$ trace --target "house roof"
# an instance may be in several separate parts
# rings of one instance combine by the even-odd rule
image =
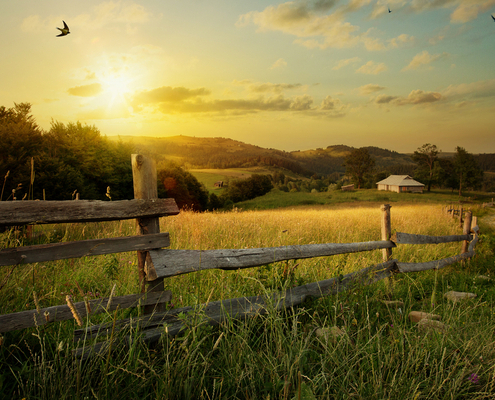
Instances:
[[[393,186],[416,186],[416,187],[420,186],[424,187],[425,185],[421,183],[416,181],[411,177],[408,175],[390,175],[389,177],[377,183],[378,184],[388,185]]]

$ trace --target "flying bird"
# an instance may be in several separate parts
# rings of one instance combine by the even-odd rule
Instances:
[[[392,12],[388,6],[388,12],[391,13]]]
[[[61,31],[61,34],[57,35],[57,37],[64,36],[65,36],[70,33],[69,28],[65,22],[63,20],[64,28],[58,28],[57,26],[57,29]]]
[[[491,16],[494,21],[495,21],[495,18],[492,14]]]

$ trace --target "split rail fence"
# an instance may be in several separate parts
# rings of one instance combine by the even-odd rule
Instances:
[[[77,329],[74,333],[75,341],[82,340],[84,346],[76,350],[76,355],[84,358],[109,349],[113,342],[113,332],[131,326],[139,327],[141,339],[146,343],[156,343],[163,334],[177,335],[186,327],[185,315],[189,315],[195,322],[216,325],[229,318],[242,319],[267,312],[270,308],[278,310],[299,305],[307,299],[331,295],[358,285],[368,285],[396,274],[439,269],[474,256],[479,232],[475,217],[468,211],[458,213],[464,227],[462,235],[432,236],[396,232],[392,237],[391,228],[390,205],[382,205],[381,240],[355,243],[332,243],[284,246],[267,248],[207,250],[179,250],[165,249],[170,245],[168,233],[159,233],[159,218],[180,213],[174,199],[157,199],[156,167],[152,159],[139,155],[132,155],[132,160],[135,199],[123,201],[22,201],[0,202],[0,226],[15,226],[38,223],[47,224],[137,219],[138,235],[133,237],[100,239],[21,247],[0,250],[0,267],[13,266],[10,272],[21,264],[132,251],[137,251],[139,276],[143,293],[102,299],[0,315],[0,333],[76,318],[83,320],[90,315],[119,309],[144,306],[143,316]],[[307,284],[271,294],[215,301],[205,304],[166,310],[172,294],[164,289],[164,278],[210,269],[234,270],[259,266],[281,261],[338,255],[374,250],[382,250],[383,262],[346,275]],[[444,259],[420,263],[405,263],[392,258],[392,249],[399,244],[435,244],[462,241],[461,253]],[[99,337],[108,338],[88,346],[85,340]],[[128,342],[132,337],[120,338]]]

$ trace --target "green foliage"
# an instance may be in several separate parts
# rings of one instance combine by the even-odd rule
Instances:
[[[97,127],[73,123],[65,124],[53,121],[49,132],[43,132],[36,124],[30,112],[31,104],[21,103],[10,109],[0,106],[0,173],[9,175],[4,179],[4,193],[9,194],[17,188],[15,195],[19,199],[29,192],[31,198],[43,199],[44,195],[47,200],[69,200],[76,190],[82,199],[106,199],[107,187],[111,187],[112,198],[116,200],[133,198],[132,169],[130,162],[132,146],[121,141],[111,142],[101,135]],[[34,174],[30,173],[32,166]]]
[[[15,107],[7,109],[3,106],[0,107],[0,171],[1,177],[4,177],[4,186],[2,191],[7,197],[21,199],[24,194],[28,192],[30,186],[31,164],[31,157],[37,158],[38,153],[43,141],[42,131],[36,123],[32,115],[30,115],[31,107],[30,103],[15,103]],[[11,192],[16,189],[16,193]],[[0,198],[0,201],[5,199]]]
[[[412,160],[418,163],[418,168],[415,175],[419,180],[427,182],[427,191],[429,192],[431,188],[432,183],[434,183],[434,170],[435,164],[438,159],[438,155],[440,151],[437,147],[438,146],[427,143],[417,149],[412,156]]]
[[[179,208],[186,208],[198,211],[203,211],[208,209],[209,199],[209,194],[207,189],[189,172],[180,167],[179,165],[173,162],[162,163],[158,167],[158,179],[165,191],[164,196],[174,198]],[[215,206],[218,207],[218,202]]]
[[[359,190],[363,186],[366,176],[371,173],[375,165],[375,160],[371,156],[366,148],[360,148],[352,151],[345,159],[346,173],[349,174],[357,185]]]
[[[250,178],[239,180],[234,180],[229,182],[227,189],[222,196],[234,202],[234,203],[251,199],[261,196],[269,192],[272,188],[271,180],[269,175],[253,174]]]
[[[454,156],[453,163],[456,174],[458,178],[459,186],[459,195],[462,195],[462,190],[466,187],[470,187],[476,189],[481,187],[483,180],[483,172],[477,163],[473,155],[469,153],[463,148],[458,146],[456,149],[456,153]]]

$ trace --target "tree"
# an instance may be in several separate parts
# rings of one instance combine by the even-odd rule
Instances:
[[[207,189],[189,172],[184,170],[178,165],[172,162],[158,165],[158,179],[162,184],[166,191],[165,195],[168,197],[174,198],[179,208],[188,208],[197,211],[203,211],[208,208],[209,196]]]
[[[431,186],[433,179],[435,163],[438,159],[438,153],[441,151],[436,147],[438,146],[427,143],[417,149],[411,157],[414,162],[418,163],[419,175],[425,176],[426,174],[427,180],[427,191],[430,192]]]
[[[375,161],[370,155],[366,148],[360,148],[352,151],[346,158],[344,164],[346,168],[346,173],[352,176],[353,179],[358,186],[359,190],[364,183],[366,174],[371,173],[375,165]]]
[[[255,198],[263,195],[267,193],[272,189],[272,185],[270,175],[257,174],[253,174],[250,178],[231,181],[228,186],[227,189],[222,196],[233,201],[234,203]]]
[[[483,172],[477,163],[473,155],[469,153],[463,148],[458,146],[456,149],[456,153],[453,160],[454,169],[458,179],[459,196],[462,196],[462,191],[464,187],[471,187],[475,188],[480,187],[483,181]]]
[[[12,190],[22,186],[27,193],[31,184],[31,158],[33,158],[36,164],[43,138],[42,131],[35,122],[34,118],[31,114],[31,104],[27,103],[14,103],[14,107],[8,109],[3,106],[0,107],[0,175],[2,178],[9,174],[5,179],[5,193],[12,193]],[[19,193],[15,195],[19,197]]]

